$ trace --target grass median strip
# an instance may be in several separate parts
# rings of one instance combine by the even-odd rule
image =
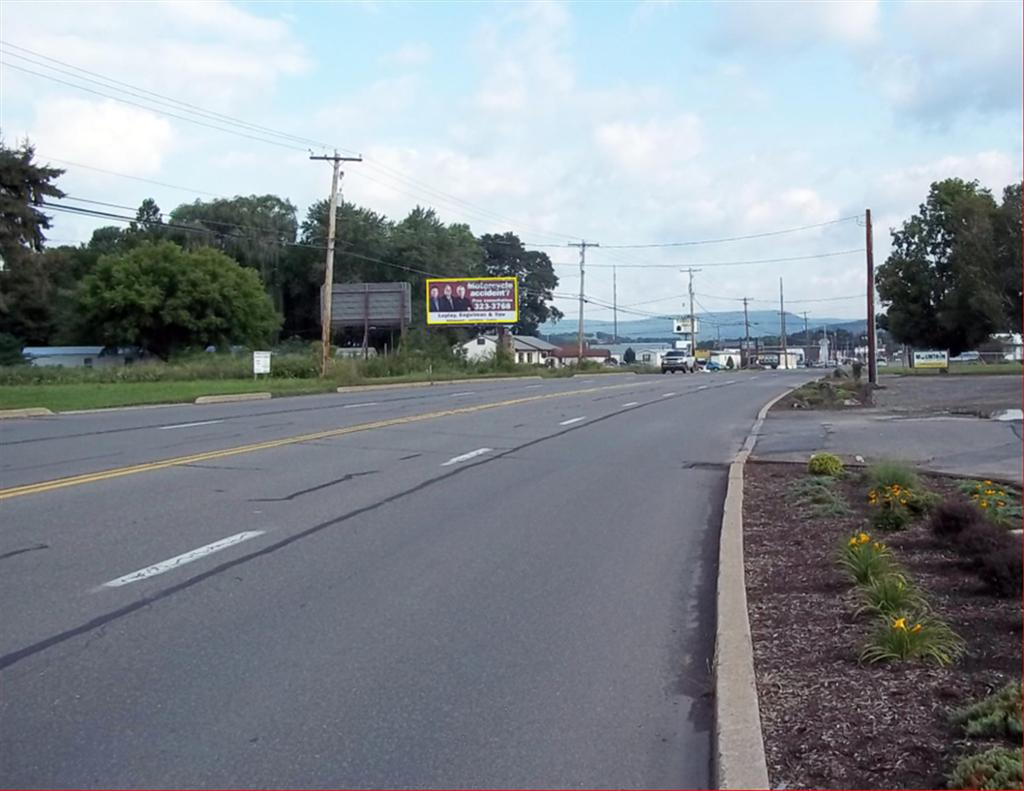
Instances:
[[[601,386],[569,391],[535,395],[403,417],[393,418],[223,449],[116,468],[90,473],[0,489],[0,501],[26,495],[35,494],[178,466],[217,459],[376,429],[483,411],[503,407],[514,406],[544,400],[635,386],[635,381],[627,384]]]

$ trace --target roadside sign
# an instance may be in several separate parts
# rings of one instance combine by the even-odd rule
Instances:
[[[680,334],[691,335],[695,332],[700,333],[700,319],[694,318],[693,323],[693,328],[691,328],[691,322],[689,317],[674,318],[673,327],[674,334]]]
[[[428,325],[443,325],[514,324],[518,322],[518,287],[516,277],[483,277],[479,278],[446,278],[426,280],[426,316]]]
[[[265,374],[269,375],[271,371],[271,351],[253,351],[253,371],[254,377],[261,374]]]
[[[912,364],[914,368],[931,369],[948,369],[949,365],[949,357],[948,350],[928,350],[918,351],[914,350]]]

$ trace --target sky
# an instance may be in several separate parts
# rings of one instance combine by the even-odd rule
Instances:
[[[1022,177],[1022,8],[1019,2],[671,2],[273,2],[6,2],[0,4],[0,131],[8,145],[28,137],[41,159],[68,170],[58,185],[74,197],[134,207],[150,196],[166,211],[192,200],[240,194],[278,194],[304,210],[330,190],[330,165],[309,159],[309,145],[254,129],[251,124],[292,135],[365,158],[344,168],[343,198],[399,220],[416,205],[432,206],[446,222],[468,223],[476,234],[509,231],[552,256],[560,281],[556,303],[573,323],[579,294],[578,241],[588,240],[585,295],[607,305],[616,297],[622,319],[687,312],[688,267],[693,267],[698,311],[736,310],[747,296],[753,309],[778,309],[779,278],[784,280],[787,311],[854,319],[865,316],[865,208],[873,211],[875,263],[885,262],[892,229],[917,210],[934,179],[976,179],[995,193]],[[49,238],[55,243],[86,241],[101,220],[56,213]],[[245,128],[208,115],[201,126],[191,107],[245,121]],[[744,240],[663,247],[626,247],[752,236]],[[609,320],[612,310],[588,302],[587,317]]]

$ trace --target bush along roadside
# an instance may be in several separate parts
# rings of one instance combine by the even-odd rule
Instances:
[[[954,765],[948,779],[948,787],[958,789],[1021,789],[1024,785],[1021,766],[1024,761],[1020,746],[1022,734],[1022,689],[1020,680],[1014,680],[992,694],[970,705],[954,710],[950,716],[950,724],[966,737],[973,740],[1003,740],[1013,747],[998,744],[987,749],[981,748],[962,756]]]

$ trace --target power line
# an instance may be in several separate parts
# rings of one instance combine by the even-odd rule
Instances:
[[[678,264],[622,264],[616,265],[620,268],[656,269],[677,269],[681,266],[717,267],[740,266],[810,260],[863,253],[863,248],[856,248],[847,250],[835,251],[810,255],[768,259],[757,259],[753,260]],[[611,268],[613,264],[589,264],[593,268]],[[572,264],[562,263],[555,263],[554,266],[569,266]]]
[[[119,177],[191,193],[227,199],[229,196],[195,188],[182,186],[123,173],[50,156],[37,152],[39,157],[49,161]]]
[[[3,62],[12,68],[71,87],[212,129],[295,150],[306,152],[309,146],[328,149],[333,147],[326,143],[249,122],[106,76],[4,41],[0,41],[8,50],[6,54],[46,69],[148,102],[205,119],[201,121],[127,99],[10,63]],[[375,160],[367,159],[367,164],[394,179],[416,185],[434,197],[428,199],[462,205],[464,211],[502,221],[529,230],[529,226],[516,219],[492,211],[440,190]],[[77,74],[11,51],[16,49],[82,73]],[[576,235],[549,232],[533,229],[538,235],[554,238],[576,239]],[[386,185],[397,191],[417,197],[392,185]],[[302,147],[282,142],[282,140],[302,144]],[[86,73],[103,81],[80,76]],[[338,146],[339,150],[355,153],[350,149]],[[205,122],[214,120],[219,126]],[[363,173],[364,178],[374,179]],[[273,141],[267,137],[279,138]]]
[[[722,243],[782,235],[852,221],[860,218],[855,215],[819,223],[784,229],[753,234],[700,240],[658,243],[614,244],[604,245],[610,249],[636,249],[659,248],[681,247]]]

